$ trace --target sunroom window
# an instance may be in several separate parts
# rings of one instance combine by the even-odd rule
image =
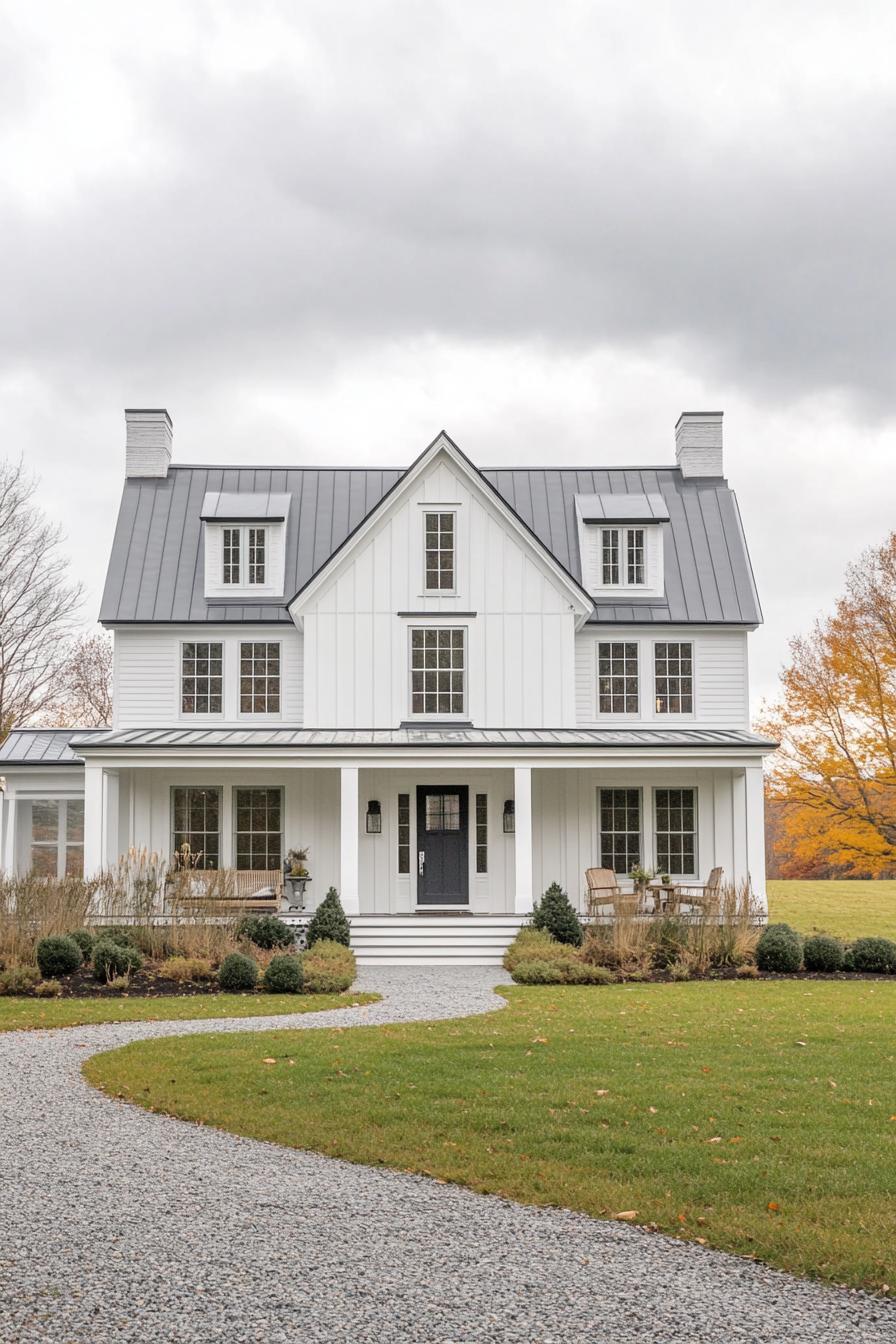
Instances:
[[[84,799],[39,799],[31,803],[31,846],[30,850],[31,870],[35,875],[44,877],[81,876],[83,872]]]

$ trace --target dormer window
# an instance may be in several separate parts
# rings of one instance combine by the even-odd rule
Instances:
[[[226,585],[239,585],[244,586],[263,585],[265,581],[266,529],[262,527],[227,527],[223,529],[222,582]]]
[[[646,581],[646,548],[644,528],[603,528],[601,532],[602,576],[604,586],[643,586]]]
[[[257,598],[283,595],[285,570],[286,524],[290,501],[287,495],[237,494],[210,492],[204,499],[201,515],[205,531],[205,596],[231,598],[239,595]]]
[[[606,495],[576,496],[576,505],[583,584],[594,597],[608,596],[619,590],[641,597],[662,596],[664,589],[663,566],[663,525],[670,518],[663,497],[656,495]]]

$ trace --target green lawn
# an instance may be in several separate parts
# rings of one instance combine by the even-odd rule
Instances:
[[[804,933],[824,931],[847,939],[865,936],[883,936],[896,939],[896,880],[866,881],[801,881],[769,880],[768,889],[771,921],[788,922]]]
[[[263,1016],[321,1011],[377,1001],[380,995],[347,993],[338,995],[247,995],[225,994],[147,998],[70,999],[41,999],[0,996],[0,1031],[78,1026],[106,1023],[164,1020],[188,1020]]]
[[[453,1022],[333,1031],[206,1036],[139,1043],[86,1061],[85,1074],[96,1086],[150,1108],[250,1136],[361,1162],[420,1172],[527,1202],[564,1206],[602,1217],[634,1212],[635,1221],[829,1281],[876,1288],[896,1284],[896,980],[872,982],[714,982],[598,988],[508,988],[506,1011]]]

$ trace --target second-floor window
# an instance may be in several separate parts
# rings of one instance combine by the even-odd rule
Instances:
[[[411,707],[413,715],[462,715],[465,711],[465,629],[456,627],[445,629],[427,627],[411,629]]]
[[[279,713],[281,673],[280,664],[280,644],[276,642],[245,642],[240,644],[240,713],[245,714]]]
[[[655,706],[657,714],[689,714],[693,712],[693,645],[689,642],[660,642],[655,645]]]
[[[603,528],[601,534],[601,577],[603,586],[646,586],[646,544],[644,528]]]
[[[601,714],[637,714],[639,709],[638,668],[638,646],[636,642],[600,642],[598,646],[598,709]]]
[[[425,591],[453,591],[455,587],[455,516],[453,512],[427,512],[424,517],[425,545]]]
[[[182,645],[181,708],[183,714],[221,714],[223,707],[223,645],[218,642],[189,642]]]
[[[223,528],[222,579],[223,585],[244,586],[263,585],[266,581],[267,528],[262,527],[231,526]]]

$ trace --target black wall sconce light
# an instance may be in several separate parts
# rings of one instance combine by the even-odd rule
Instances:
[[[509,799],[504,802],[503,819],[503,830],[505,834],[513,834],[515,831],[515,800]]]
[[[381,805],[379,801],[371,799],[368,803],[366,815],[366,830],[368,834],[380,834],[382,829],[382,822]]]

